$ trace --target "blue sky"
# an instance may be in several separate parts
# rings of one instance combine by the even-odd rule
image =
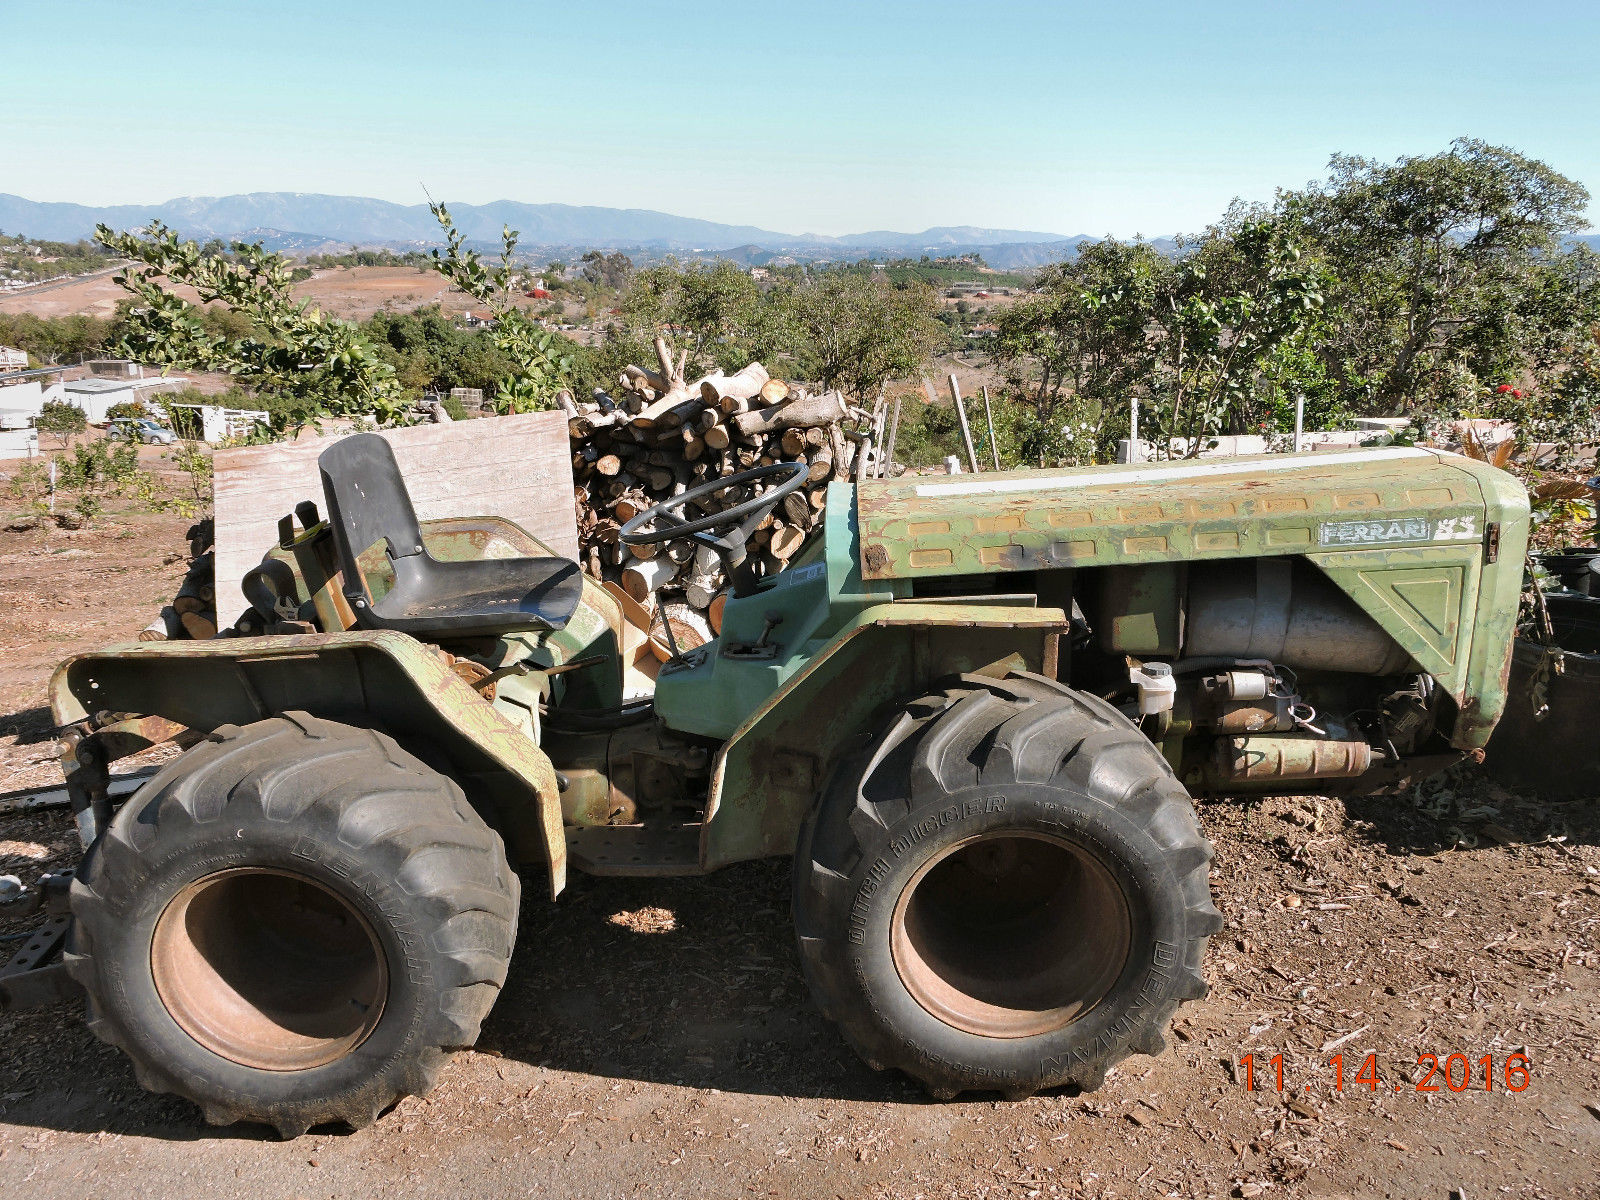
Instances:
[[[228,2],[0,0],[0,192],[102,205],[259,190],[331,192],[419,203],[424,183],[437,196],[476,203],[500,198],[646,208],[791,232],[841,233],[958,223],[1074,234],[1154,235],[1201,228],[1236,196],[1257,200],[1320,175],[1335,150],[1381,158],[1440,151],[1457,135],[1517,146],[1600,192],[1600,3],[1506,0],[1499,3],[982,3],[648,3],[642,2],[412,3],[407,0]]]

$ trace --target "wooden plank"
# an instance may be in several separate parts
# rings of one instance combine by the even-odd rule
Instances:
[[[576,559],[578,548],[566,413],[556,411],[415,426],[379,432],[391,443],[419,519],[489,514],[512,520],[560,554]],[[227,625],[247,606],[240,591],[241,578],[276,542],[278,520],[302,500],[313,499],[326,512],[316,461],[321,451],[344,434],[323,437],[303,436],[292,442],[218,450],[214,456],[214,498],[216,521],[216,591],[220,620]]]

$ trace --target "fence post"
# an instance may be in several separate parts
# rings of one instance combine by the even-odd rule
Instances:
[[[968,458],[973,473],[980,473],[970,429],[959,389],[956,375],[952,372],[948,377],[954,403],[959,419],[960,426]]]

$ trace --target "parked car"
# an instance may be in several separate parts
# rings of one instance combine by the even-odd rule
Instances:
[[[111,439],[136,441],[144,444],[173,445],[177,439],[173,431],[161,425],[151,418],[117,418],[110,423],[107,436]]]

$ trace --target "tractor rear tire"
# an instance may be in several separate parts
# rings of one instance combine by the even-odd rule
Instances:
[[[213,1125],[257,1120],[288,1138],[330,1121],[363,1127],[402,1097],[426,1091],[454,1049],[471,1046],[505,979],[516,930],[520,886],[500,842],[453,782],[423,765],[384,734],[292,713],[240,727],[226,725],[167,766],[124,805],[87,855],[72,887],[73,930],[66,958],[70,973],[89,993],[91,1030],[127,1054],[143,1087],[191,1099]]]
[[[1205,995],[1201,964],[1208,936],[1223,924],[1208,891],[1211,846],[1201,835],[1190,798],[1154,745],[1113,707],[1037,675],[1013,674],[1002,680],[970,675],[907,707],[873,745],[841,765],[801,832],[795,868],[795,914],[803,972],[818,1005],[870,1067],[901,1069],[942,1100],[970,1088],[1020,1098],[1050,1087],[1097,1088],[1112,1065],[1134,1052],[1160,1054],[1166,1028],[1179,1003]]]

